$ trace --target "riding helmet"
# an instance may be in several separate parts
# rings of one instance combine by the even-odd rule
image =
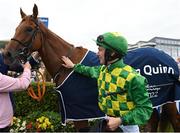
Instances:
[[[96,42],[98,46],[101,46],[105,48],[106,49],[113,51],[115,51],[123,56],[126,55],[128,47],[128,44],[126,39],[117,32],[108,32],[106,33],[105,33],[101,35],[98,36]]]

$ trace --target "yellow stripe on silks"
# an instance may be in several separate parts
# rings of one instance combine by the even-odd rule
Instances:
[[[114,115],[113,109],[107,109],[107,114],[111,114],[113,117]]]
[[[123,69],[129,72],[132,72],[132,67],[131,67],[127,65],[127,67],[126,65]]]
[[[118,87],[122,88],[123,90],[124,88],[124,87],[126,80],[125,79],[121,77],[117,77],[117,82],[116,82]]]
[[[99,107],[103,112],[103,110],[102,103],[101,105],[99,101],[98,103]]]
[[[102,98],[103,102],[102,101],[102,105],[106,105],[105,106],[107,105],[106,100],[105,98]]]
[[[102,101],[101,103],[99,101],[98,104],[101,110],[104,110],[103,106],[105,106],[106,108],[107,104],[106,104],[106,99],[104,98],[101,99]],[[103,105],[103,106],[102,105]]]
[[[110,73],[113,75],[118,77],[122,70],[123,69],[116,68]]]
[[[129,112],[129,110],[127,111],[120,111],[121,115],[123,115]]]
[[[100,80],[97,80],[97,84],[100,85]],[[98,87],[99,87],[99,86],[98,85]]]
[[[133,107],[134,109],[134,105],[133,102],[127,102],[128,109],[131,110]]]
[[[117,98],[117,101],[126,102],[127,101],[127,97],[125,96],[128,94],[121,95],[119,94]]]
[[[100,87],[101,88],[105,88],[105,81],[102,81],[102,83]]]
[[[113,116],[118,115],[122,115],[129,112],[132,108],[134,108],[133,102],[129,99],[128,100],[127,92],[125,91],[121,91],[127,89],[126,86],[126,84],[128,88],[129,81],[133,79],[132,78],[137,74],[133,72],[135,70],[129,66],[126,66],[122,68],[116,68],[110,73],[106,72],[106,69],[103,69],[102,73],[101,71],[98,79],[99,95],[99,101],[98,103],[101,110],[109,115]],[[104,93],[111,94],[109,95],[104,95]],[[119,91],[120,91],[124,92],[120,94]],[[120,109],[121,105],[122,107],[120,111]],[[113,93],[113,92],[117,92],[118,93]],[[123,76],[120,76],[121,75]],[[108,105],[110,106],[107,106]]]
[[[100,97],[101,95],[102,97],[102,91],[98,91]]]
[[[111,83],[110,82],[109,91],[112,92],[116,92],[117,90],[117,86],[115,84]]]
[[[111,80],[111,74],[107,73],[105,75],[105,80],[106,82],[110,82]]]
[[[116,101],[112,101],[112,108],[115,110],[119,110],[120,109],[119,104],[119,100],[118,102]]]
[[[98,79],[101,80],[102,80],[103,76],[101,72]]]
[[[128,81],[130,81],[135,75],[136,74],[130,73],[126,79]]]

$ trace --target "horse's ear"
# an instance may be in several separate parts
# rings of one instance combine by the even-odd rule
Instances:
[[[36,4],[34,4],[33,11],[33,16],[36,20],[37,18],[38,12],[38,8]]]
[[[24,18],[26,15],[22,10],[20,7],[20,10],[21,18]]]

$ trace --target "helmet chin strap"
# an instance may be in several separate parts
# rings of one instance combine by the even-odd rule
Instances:
[[[122,58],[122,56],[116,53],[112,53],[115,52],[108,49],[105,50],[105,56],[104,54],[105,58],[105,65],[107,66],[108,65],[116,62]]]
[[[108,61],[106,66],[114,63],[120,60],[121,59],[117,58],[111,61]]]

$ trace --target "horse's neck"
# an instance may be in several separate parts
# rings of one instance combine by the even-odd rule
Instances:
[[[82,59],[87,51],[88,50],[81,47],[72,47],[74,46],[70,44],[65,41],[61,38],[59,37],[55,34],[49,31],[50,32],[46,33],[46,39],[40,51],[39,52],[44,63],[46,67],[46,68],[52,77],[55,81],[57,85],[61,84],[62,82],[72,70],[63,67],[62,64],[63,63],[61,59],[62,56],[69,56],[70,59],[75,63],[79,63]]]

